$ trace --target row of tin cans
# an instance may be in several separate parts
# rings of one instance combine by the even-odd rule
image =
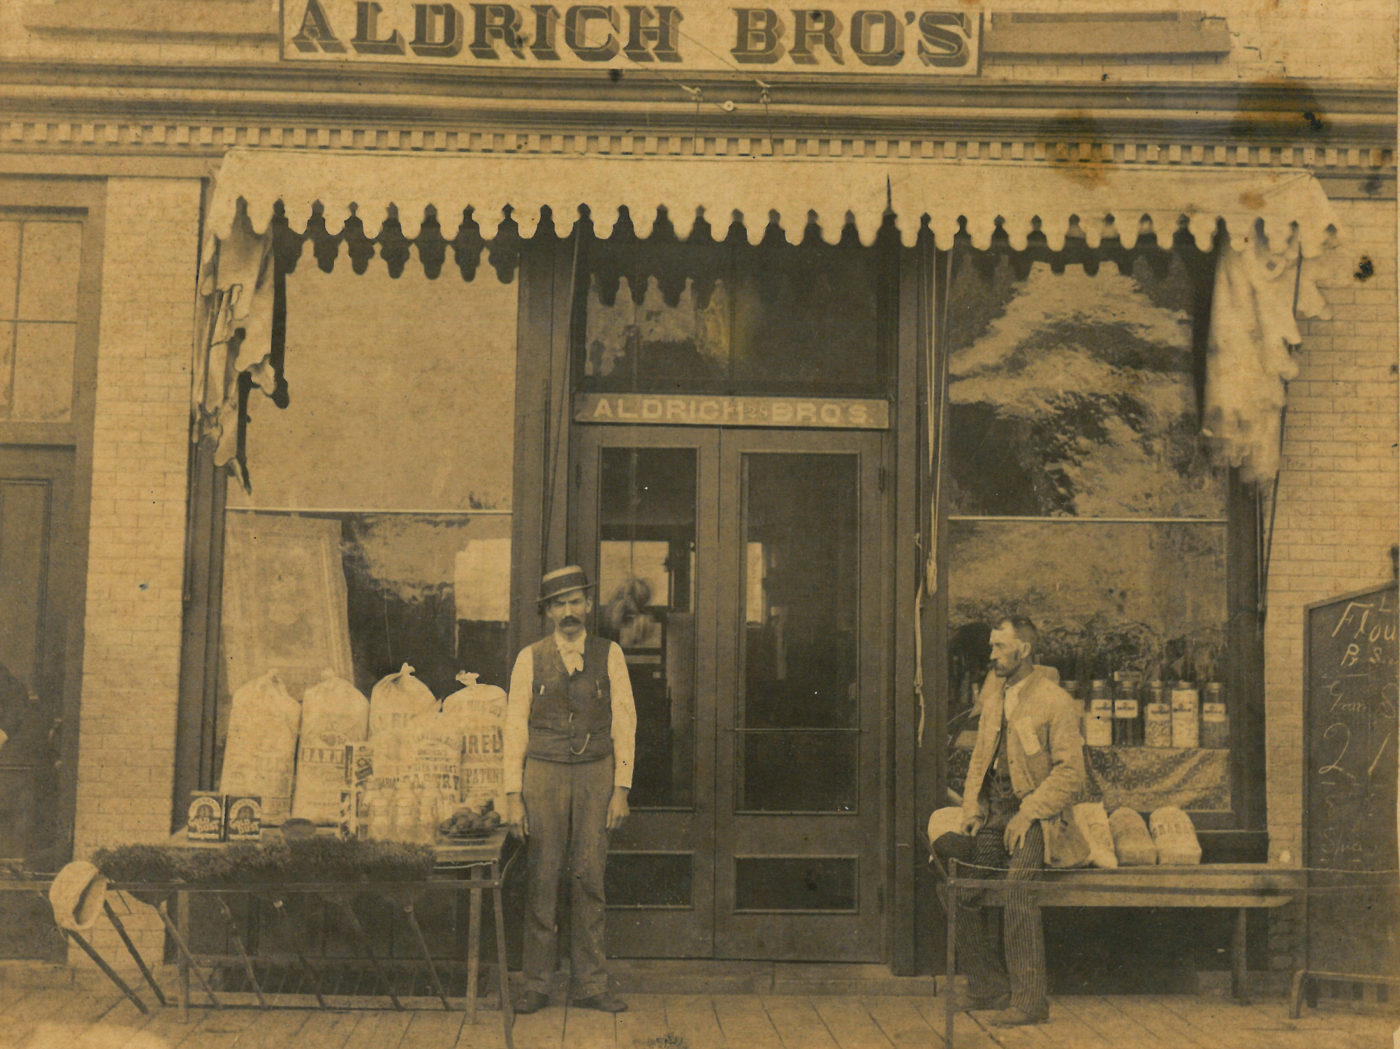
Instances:
[[[186,828],[187,839],[192,841],[233,842],[259,841],[261,837],[262,801],[261,796],[242,794],[225,794],[209,791],[191,791]]]

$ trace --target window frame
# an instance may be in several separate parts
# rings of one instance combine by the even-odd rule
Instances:
[[[1267,856],[1263,680],[1263,636],[1261,554],[1263,511],[1259,491],[1241,480],[1236,469],[1229,468],[1226,479],[1225,681],[1230,713],[1229,731],[1231,808],[1228,813],[1193,813],[1207,862],[1260,862]],[[933,718],[937,798],[947,798],[949,768],[945,737],[950,708],[947,647],[950,640],[949,577],[954,568],[945,552],[938,550],[938,588],[933,607],[933,648],[930,670],[940,702]],[[1032,240],[1022,252],[1013,252],[1003,240],[981,255],[1011,254],[1019,281],[1033,262],[1048,262],[1057,276],[1067,264],[1097,266],[1155,250],[1155,241],[1141,242],[1134,253],[1106,240],[1096,250],[1070,240],[1060,252],[1050,252],[1043,243]],[[1199,389],[1203,380],[1216,252],[1201,252],[1179,234],[1170,250],[1184,257],[1193,283],[1191,311],[1193,371]],[[945,455],[937,459],[941,476],[930,471],[928,496],[937,536],[947,536],[950,519],[966,516],[950,513],[947,482],[952,469]],[[951,252],[968,249],[965,243],[935,252],[935,303],[947,302]],[[947,396],[946,347],[937,345],[939,326],[935,325],[933,361],[943,375],[928,378],[931,407]],[[938,420],[945,432],[949,422],[946,407]],[[1056,527],[1074,527],[1072,522],[1056,522]],[[941,430],[935,438],[941,444],[947,435]]]

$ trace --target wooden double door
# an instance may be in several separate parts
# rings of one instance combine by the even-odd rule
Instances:
[[[595,629],[619,641],[627,657],[639,715],[631,819],[610,843],[608,953],[621,957],[880,960],[888,784],[882,765],[888,630],[882,577],[884,524],[879,433],[610,426],[580,426],[570,535],[575,554],[599,583]]]

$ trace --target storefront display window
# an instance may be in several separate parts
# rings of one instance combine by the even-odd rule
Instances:
[[[457,673],[476,672],[483,682],[506,686],[510,665],[508,641],[517,286],[500,282],[490,270],[465,283],[453,273],[433,281],[411,266],[397,279],[373,265],[361,276],[344,264],[328,274],[304,263],[287,277],[286,371],[292,402],[281,411],[265,398],[252,398],[248,434],[251,493],[230,484],[225,515],[221,628],[222,667],[215,739],[225,734],[230,696],[243,684],[275,669],[294,699],[330,669],[368,695],[376,681],[407,663],[439,700],[458,688]]]
[[[1227,608],[1230,519],[1226,472],[1213,464],[1199,425],[1190,274],[1182,258],[1164,254],[1123,271],[1109,266],[1092,275],[1075,266],[1058,273],[1039,262],[1018,278],[1006,258],[993,267],[963,258],[950,285],[951,315],[959,319],[950,339],[945,471],[949,578],[951,780],[965,770],[973,702],[987,668],[987,635],[1000,616],[1027,614],[1041,627],[1040,663],[1049,667],[1084,706],[1090,797],[1146,811],[1172,803],[1195,813],[1229,813],[1234,806],[1229,731]]]

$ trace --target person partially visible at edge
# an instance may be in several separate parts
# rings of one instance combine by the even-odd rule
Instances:
[[[533,1013],[549,1004],[548,982],[556,964],[556,911],[561,875],[566,866],[570,872],[571,1004],[612,1013],[624,1011],[627,1003],[610,993],[604,948],[604,872],[609,834],[627,820],[634,761],[636,711],[624,656],[617,643],[588,634],[585,623],[594,605],[583,569],[570,565],[542,577],[539,604],[552,633],[522,650],[512,670],[503,739],[506,822],[511,833],[527,838],[527,894],[523,965],[524,987],[514,1006],[517,1013]]]
[[[980,722],[964,789],[961,832],[942,835],[932,846],[939,857],[999,870],[997,874],[974,872],[976,876],[996,877],[1002,869],[1012,886],[1035,880],[1044,866],[1079,866],[1087,860],[1088,844],[1071,821],[1070,805],[1086,779],[1078,704],[1033,662],[1038,631],[1029,619],[1018,616],[1003,620],[990,636],[992,668],[979,694]],[[1039,903],[1029,890],[1018,892],[1013,886],[1003,894],[1004,911],[1004,967],[988,926],[988,914],[974,902],[960,902],[956,943],[957,958],[967,978],[967,991],[957,1006],[963,1010],[996,1009],[989,1022],[1000,1027],[1039,1023],[1048,1018],[1045,954]]]

